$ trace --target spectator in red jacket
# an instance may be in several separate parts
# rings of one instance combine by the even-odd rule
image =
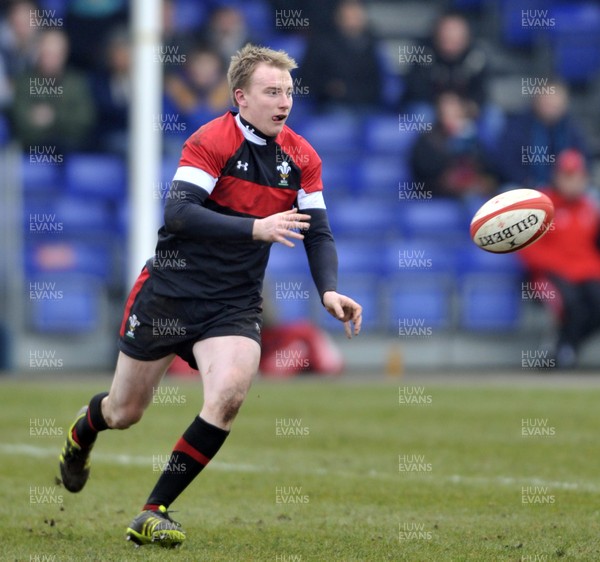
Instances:
[[[586,192],[588,177],[585,160],[581,153],[570,148],[559,154],[553,176],[552,185],[545,191],[555,206],[554,226],[539,240],[519,253],[533,281],[555,289],[556,299],[551,302],[559,320],[558,339],[555,350],[555,358],[557,367],[570,368],[575,366],[578,351],[585,339],[600,328],[600,250],[598,245],[600,234],[600,209]]]

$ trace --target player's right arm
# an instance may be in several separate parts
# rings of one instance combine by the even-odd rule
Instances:
[[[276,214],[260,219],[249,217],[225,215],[208,208],[206,204],[228,160],[235,151],[239,139],[228,133],[225,117],[213,121],[196,131],[184,145],[179,166],[174,176],[164,212],[165,227],[168,232],[180,237],[198,241],[217,240],[254,240],[266,242],[279,242],[289,246],[294,246],[288,238],[303,239],[302,235],[294,230],[308,228],[308,216],[292,211]]]
[[[180,237],[199,241],[212,240],[254,240],[273,243],[278,242],[290,247],[294,245],[290,238],[301,240],[305,237],[297,230],[308,230],[310,215],[298,213],[296,208],[260,219],[225,215],[212,210],[204,205],[210,193],[204,188],[194,183],[177,180],[180,167],[171,186],[169,197],[165,206],[164,219],[167,231]],[[194,173],[200,178],[207,173],[202,170],[194,168]]]

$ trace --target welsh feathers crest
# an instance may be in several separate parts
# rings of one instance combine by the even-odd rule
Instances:
[[[291,167],[287,161],[283,161],[283,162],[276,167],[276,168],[280,173],[280,178],[279,185],[282,186],[287,186],[288,184],[287,180],[290,170],[291,172]]]

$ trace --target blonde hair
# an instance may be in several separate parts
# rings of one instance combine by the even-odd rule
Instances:
[[[297,68],[296,61],[285,52],[281,50],[277,51],[266,47],[258,46],[248,43],[234,55],[231,58],[231,62],[227,74],[230,95],[233,103],[237,108],[238,104],[235,97],[235,90],[246,88],[249,84],[253,73],[257,65],[261,63],[265,63],[280,69],[290,71]]]

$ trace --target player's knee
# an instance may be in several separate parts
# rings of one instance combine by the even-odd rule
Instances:
[[[245,398],[246,393],[241,390],[234,389],[227,392],[223,393],[213,401],[205,402],[205,407],[207,411],[211,412],[213,416],[226,426],[230,425],[237,415]]]
[[[142,417],[144,409],[130,404],[129,406],[123,407],[112,408],[105,414],[106,422],[111,429],[126,429],[138,422]]]
[[[222,404],[221,411],[221,415],[223,422],[227,424],[233,421],[237,415],[241,407],[245,397],[245,393],[240,392],[236,392],[225,398]]]

